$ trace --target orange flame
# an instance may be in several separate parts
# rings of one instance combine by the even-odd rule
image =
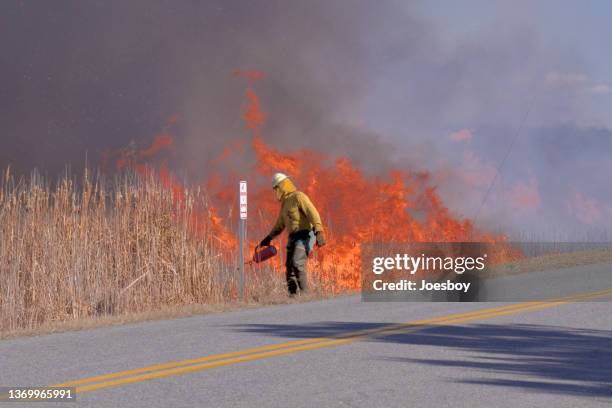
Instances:
[[[471,221],[458,219],[444,206],[434,187],[430,185],[429,174],[397,170],[382,178],[369,177],[357,168],[348,158],[340,157],[334,159],[321,152],[305,149],[292,152],[280,151],[269,146],[264,142],[262,131],[267,115],[261,111],[261,104],[250,82],[246,90],[247,103],[242,112],[246,127],[252,134],[252,147],[256,157],[255,173],[267,178],[274,172],[281,171],[289,174],[317,206],[327,228],[329,244],[323,249],[318,250],[316,259],[311,260],[314,271],[322,279],[336,282],[336,290],[355,289],[360,285],[360,265],[361,243],[371,241],[391,242],[440,241],[483,241],[487,242],[504,241],[506,236],[495,236],[477,231]],[[249,206],[259,210],[268,217],[270,225],[277,215],[278,207],[267,184],[249,183]],[[217,185],[216,196],[226,205],[233,205],[235,184],[228,184],[224,189]],[[252,227],[251,235],[257,229]]]
[[[145,158],[150,157],[156,154],[164,148],[173,144],[173,140],[169,133],[165,132],[155,137],[152,145],[148,148],[139,152],[139,158]]]
[[[427,173],[396,169],[383,177],[367,176],[346,157],[333,158],[324,153],[306,149],[289,152],[282,152],[267,145],[262,135],[267,116],[261,109],[259,98],[253,88],[253,83],[264,78],[264,74],[258,71],[236,71],[234,75],[248,79],[248,85],[245,92],[246,102],[242,114],[246,129],[252,134],[251,144],[256,160],[255,168],[248,173],[250,214],[260,214],[261,223],[253,215],[248,226],[248,237],[261,238],[267,233],[277,215],[278,205],[268,183],[263,183],[273,172],[282,171],[290,175],[298,185],[313,201],[322,216],[329,245],[315,251],[315,256],[310,259],[311,267],[316,279],[333,284],[332,291],[357,289],[360,285],[361,243],[373,241],[395,243],[419,242],[478,241],[485,242],[506,241],[506,236],[496,236],[478,231],[471,221],[454,217],[443,204]],[[222,216],[220,208],[237,208],[237,181],[243,177],[225,173],[221,176],[217,172],[205,183],[214,204],[203,217],[207,216],[212,224],[210,232],[224,244],[228,256],[234,253],[238,246],[235,231],[230,230],[231,220]],[[121,156],[122,164],[117,166],[122,169],[127,163],[143,174],[150,170],[139,162],[172,145],[172,139],[168,128],[176,119],[169,122],[150,147],[135,154]],[[172,191],[177,202],[183,201],[185,187],[174,178],[163,163],[158,174],[164,186]],[[220,164],[233,154],[245,154],[244,144],[233,142],[226,146],[221,155],[211,163]],[[254,248],[256,240],[249,244]]]

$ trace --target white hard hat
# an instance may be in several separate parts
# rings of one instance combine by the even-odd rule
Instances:
[[[289,177],[285,174],[281,173],[275,173],[272,178],[272,187],[275,188],[284,180],[288,178]]]

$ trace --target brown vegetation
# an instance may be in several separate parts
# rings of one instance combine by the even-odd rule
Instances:
[[[163,187],[157,179],[126,174],[109,182],[86,173],[79,181],[66,175],[52,186],[38,175],[16,181],[7,170],[2,176],[0,188],[0,333],[29,330],[93,317],[144,314],[174,307],[183,308],[192,305],[219,305],[237,301],[237,261],[235,256],[214,233],[206,195],[201,189],[185,190],[179,203],[173,196],[173,191]],[[275,299],[286,298],[283,275],[276,270],[268,267],[248,268],[247,302],[269,303]]]

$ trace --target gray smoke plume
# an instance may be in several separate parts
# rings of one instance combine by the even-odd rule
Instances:
[[[229,141],[248,137],[241,116],[246,80],[232,76],[235,69],[264,71],[266,78],[254,85],[269,119],[263,133],[265,142],[280,149],[309,148],[349,156],[367,171],[380,172],[392,166],[432,171],[450,208],[472,217],[506,149],[530,105],[533,109],[486,205],[482,219],[488,225],[519,225],[522,219],[545,220],[546,225],[598,224],[610,219],[611,189],[601,174],[610,174],[610,129],[589,123],[589,110],[575,96],[579,87],[585,92],[599,92],[607,89],[581,74],[589,68],[575,51],[545,46],[535,24],[522,21],[521,8],[501,22],[490,20],[490,27],[471,40],[441,38],[439,26],[417,12],[418,3],[408,5],[400,1],[341,0],[337,1],[135,0],[127,1],[67,1],[39,2],[5,1],[0,4],[0,148],[0,164],[24,173],[35,167],[53,176],[70,164],[77,172],[87,158],[96,167],[105,150],[115,151],[127,146],[146,147],[174,113],[180,118],[171,129],[177,144],[168,156],[172,168],[197,180],[207,177],[211,161]],[[473,137],[463,143],[449,141],[448,134],[467,128]],[[520,194],[537,187],[540,200],[521,200]],[[526,214],[507,205],[515,198],[518,204],[535,206]],[[480,172],[476,186],[461,183]],[[478,163],[465,173],[466,158]]]
[[[134,141],[140,147],[147,145],[169,116],[178,112],[176,162],[193,171],[199,171],[229,140],[245,136],[240,109],[244,99],[245,81],[231,76],[235,69],[257,69],[266,73],[267,78],[259,88],[264,110],[270,113],[265,139],[279,148],[308,147],[346,153],[360,159],[386,149],[373,132],[342,123],[338,116],[362,98],[367,89],[370,76],[368,61],[394,53],[399,41],[417,41],[418,25],[391,3],[377,8],[365,1],[338,2],[232,1],[136,1],[127,2],[61,1],[52,3],[38,2],[3,2],[0,7],[2,33],[0,43],[2,50],[0,72],[5,89],[0,95],[2,110],[2,166],[10,163],[22,170],[38,167],[53,174],[68,164],[76,166],[84,162],[86,150],[93,163],[104,149],[116,150]]]

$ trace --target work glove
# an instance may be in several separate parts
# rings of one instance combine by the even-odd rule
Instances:
[[[325,241],[324,236],[322,231],[320,231],[316,233],[316,243],[318,247],[321,247],[325,245]]]
[[[272,239],[273,238],[268,235],[260,242],[259,246],[262,247],[266,247],[270,245]]]

